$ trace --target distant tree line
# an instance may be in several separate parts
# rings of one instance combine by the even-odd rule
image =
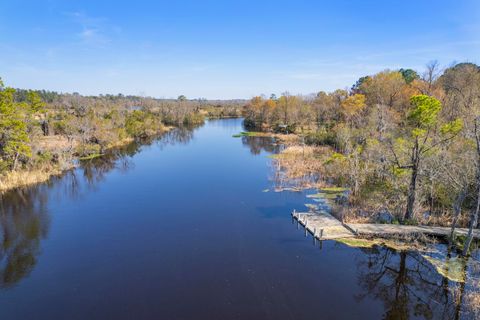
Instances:
[[[163,132],[170,126],[193,126],[203,123],[206,117],[216,118],[223,117],[240,116],[242,103],[228,101],[224,103],[216,101],[212,104],[209,100],[190,100],[183,96],[173,99],[157,99],[149,97],[115,95],[83,96],[77,93],[59,93],[50,91],[15,89],[7,87],[0,80],[0,177],[6,182],[5,176],[17,171],[54,170],[70,167],[75,159],[91,158],[102,155],[107,150],[135,140],[140,140]]]

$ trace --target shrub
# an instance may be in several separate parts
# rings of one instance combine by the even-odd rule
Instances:
[[[321,130],[323,131],[319,131],[312,133],[308,134],[305,138],[305,142],[310,145],[318,145],[316,146],[325,145],[335,147],[336,143],[336,136],[334,132],[329,131],[325,131]]]

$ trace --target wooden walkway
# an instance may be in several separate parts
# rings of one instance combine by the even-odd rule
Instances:
[[[402,235],[415,234],[423,234],[444,237],[449,237],[452,228],[446,227],[420,226],[397,225],[389,224],[346,224],[355,234],[362,235],[375,235],[379,236],[386,235],[393,235],[398,234]],[[466,236],[469,230],[465,228],[456,228],[454,233],[458,236],[459,235]],[[474,233],[474,238],[480,239],[480,230],[475,228]]]
[[[309,232],[316,238],[320,240],[331,240],[335,239],[344,238],[354,237],[355,235],[337,219],[328,213],[324,212],[319,212],[299,213],[294,211],[291,216],[300,224],[305,227],[305,232]]]
[[[447,227],[419,226],[398,225],[388,224],[344,224],[330,214],[324,211],[306,212],[300,212],[292,211],[292,218],[297,221],[297,224],[301,224],[305,229],[305,233],[309,232],[316,238],[320,240],[331,240],[343,238],[350,238],[360,235],[378,236],[422,234],[443,237],[449,237],[451,228]],[[457,236],[459,235],[466,236],[469,230],[465,228],[456,228],[455,232]],[[480,239],[480,229],[474,229],[474,238]]]

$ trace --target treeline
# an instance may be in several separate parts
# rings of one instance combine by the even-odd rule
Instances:
[[[306,143],[315,146],[322,146],[322,153],[316,153],[311,161],[321,162],[322,178],[329,183],[348,187],[351,192],[349,199],[351,206],[350,215],[377,215],[380,211],[392,217],[389,222],[415,223],[420,220],[438,224],[467,225],[477,228],[480,203],[480,67],[471,63],[460,63],[442,70],[436,62],[428,63],[425,71],[420,74],[412,69],[388,70],[361,78],[348,90],[337,90],[333,92],[320,92],[314,96],[293,96],[287,93],[278,98],[253,97],[247,108],[245,124],[249,127],[268,131],[285,132],[294,132],[303,137]]]
[[[34,179],[35,174],[40,172],[42,177],[47,177],[49,172],[55,173],[72,166],[77,159],[88,159],[102,155],[110,148],[117,147],[135,140],[139,140],[162,133],[170,127],[185,126],[193,126],[203,123],[206,117],[228,117],[241,115],[241,104],[228,101],[224,104],[220,103],[211,104],[208,100],[188,100],[184,95],[174,99],[158,99],[146,97],[115,95],[83,96],[77,93],[68,94],[39,90],[27,90],[8,88],[0,80],[0,191],[19,185],[27,184],[26,178],[34,182],[45,178]]]

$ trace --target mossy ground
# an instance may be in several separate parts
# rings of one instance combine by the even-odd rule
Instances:
[[[265,133],[260,132],[241,132],[237,134],[235,134],[231,137],[237,138],[244,137],[246,136],[247,137],[267,136]]]
[[[360,238],[342,238],[334,240],[340,243],[342,243],[350,247],[361,248],[371,248],[377,245],[381,244],[379,241],[366,239]]]
[[[342,243],[351,247],[362,248],[371,248],[375,246],[381,246],[397,251],[404,251],[413,250],[421,252],[435,252],[436,250],[426,246],[421,246],[417,244],[413,244],[409,243],[396,239],[374,238],[345,238],[335,239],[335,241]]]
[[[319,192],[315,194],[311,194],[306,196],[307,198],[316,199],[328,199],[333,200],[344,193],[347,189],[346,188],[334,187],[325,187],[327,188],[323,188],[319,189]]]
[[[443,276],[451,281],[458,282],[465,282],[465,266],[466,262],[464,258],[461,257],[443,258],[442,259],[433,257],[426,255],[422,255],[424,259],[425,259],[435,268],[437,272]]]
[[[80,156],[79,160],[84,161],[90,160],[101,157],[105,154],[95,153],[97,154],[92,154],[87,156],[81,157]]]

